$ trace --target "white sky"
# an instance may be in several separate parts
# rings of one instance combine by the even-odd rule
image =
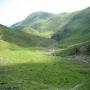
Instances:
[[[85,8],[89,6],[90,6],[90,0],[0,0],[0,23],[6,25],[10,25],[22,20],[27,16],[33,12],[38,11],[44,11],[54,13],[69,12],[80,10]]]

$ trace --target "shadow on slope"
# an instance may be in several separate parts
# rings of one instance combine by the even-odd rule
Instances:
[[[71,45],[87,41],[89,41],[90,37],[90,7],[87,8],[77,13],[72,17],[70,18],[68,22],[64,25],[62,26],[64,27],[60,28],[60,30],[53,35],[52,38],[60,42],[60,47],[68,47],[66,46]]]

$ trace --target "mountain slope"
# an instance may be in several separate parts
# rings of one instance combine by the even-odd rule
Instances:
[[[79,55],[83,55],[81,56],[86,55],[90,55],[90,41],[86,41],[86,42],[79,43],[69,46],[66,48],[59,50],[58,50],[52,54],[56,55],[65,56],[70,56],[75,55],[75,56]],[[79,59],[80,59],[80,58],[79,57]],[[87,60],[87,59],[86,58],[86,60]],[[90,63],[90,60],[89,61]]]
[[[68,22],[69,23],[66,23],[62,28],[61,27],[59,31],[52,36],[52,38],[60,42],[60,46],[62,47],[78,43],[90,40],[90,7],[88,8],[87,8],[79,12],[71,18],[70,19]]]
[[[49,37],[54,33],[60,29],[61,27],[67,20],[69,18],[73,15],[72,14],[66,13],[57,14],[53,14],[45,12],[36,12],[34,13],[33,13],[27,17],[27,18],[22,21],[11,26],[11,28],[15,29],[16,30],[20,30],[26,32],[32,33],[33,31],[33,34],[35,34],[48,37],[49,35]],[[32,28],[32,31],[31,30]]]
[[[45,27],[45,23],[48,18],[53,16],[53,14],[45,12],[39,11],[40,12],[36,12],[31,14],[27,17],[25,17],[27,18],[22,21],[13,25],[12,24],[12,28],[14,28],[18,30],[26,30],[30,28],[32,28],[36,30],[42,31]]]
[[[20,31],[15,31],[8,28],[2,25],[0,25],[0,39],[4,44],[4,42],[10,44],[11,45],[10,48],[14,46],[29,47],[29,48],[32,47],[53,47],[55,44],[56,46],[55,41],[55,40],[45,38],[30,34]]]

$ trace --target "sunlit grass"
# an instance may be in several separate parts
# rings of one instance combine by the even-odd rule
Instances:
[[[86,81],[89,77],[89,71],[88,71],[85,73],[83,73],[83,68],[87,69],[88,67],[86,65],[76,61],[66,60],[65,60],[61,57],[55,56],[51,56],[46,53],[46,52],[39,50],[31,50],[25,49],[27,50],[21,49],[19,50],[6,50],[0,51],[0,57],[2,60],[0,59],[0,87],[9,87],[7,86],[14,87],[19,87],[20,89],[27,90],[42,90],[47,89],[49,88],[53,90],[53,89],[57,89],[57,88],[61,89],[65,89],[66,87],[66,90],[80,83],[82,83]]]

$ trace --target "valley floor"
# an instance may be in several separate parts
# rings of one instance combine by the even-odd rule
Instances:
[[[0,90],[90,90],[90,71],[90,67],[85,63],[79,62],[81,61],[71,60],[67,60],[67,58],[65,58],[65,59],[59,56],[53,56],[49,55],[45,52],[40,50],[30,50],[26,49],[26,50],[21,49],[19,50],[4,50],[0,51]]]

